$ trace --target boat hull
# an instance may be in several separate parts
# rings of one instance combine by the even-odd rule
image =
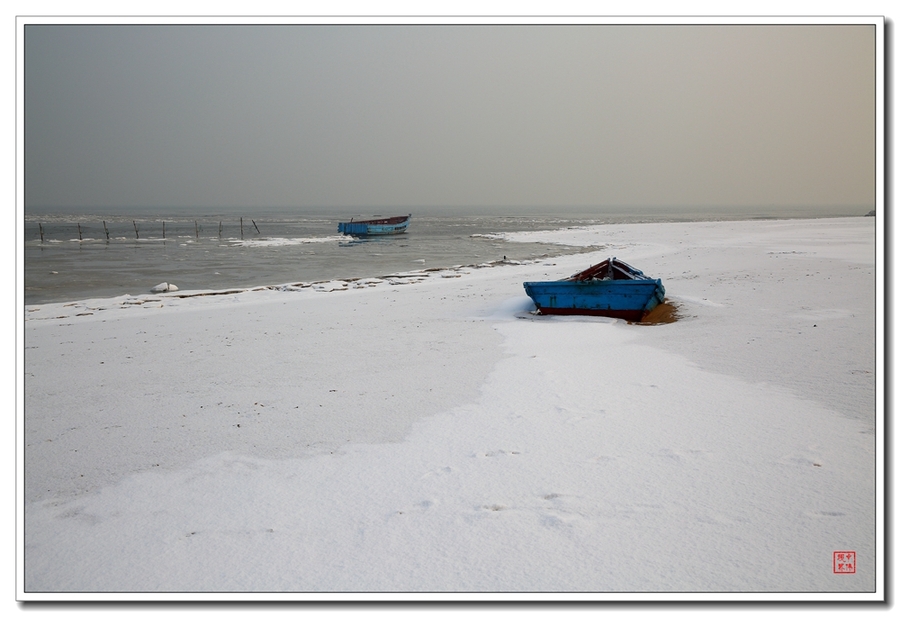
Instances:
[[[528,282],[524,283],[526,293],[534,302],[539,313],[550,315],[587,315],[613,317],[633,321],[639,321],[665,299],[665,290],[660,279],[647,279],[640,280],[611,280]]]
[[[379,236],[405,233],[410,223],[410,216],[402,216],[375,220],[351,222],[341,222],[338,226],[338,232],[343,234],[357,237],[372,236]]]

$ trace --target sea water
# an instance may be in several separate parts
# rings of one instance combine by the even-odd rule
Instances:
[[[507,242],[491,234],[611,223],[662,220],[710,220],[722,216],[702,213],[659,214],[609,213],[601,216],[552,214],[435,216],[413,214],[408,233],[360,239],[337,234],[339,216],[318,214],[258,214],[243,217],[233,214],[194,216],[164,214],[135,216],[120,214],[98,215],[26,215],[23,222],[25,304],[30,305],[150,293],[151,288],[165,281],[181,290],[216,290],[340,279],[373,277],[432,268],[477,265],[501,261],[539,259],[582,251],[587,249],[547,244]]]

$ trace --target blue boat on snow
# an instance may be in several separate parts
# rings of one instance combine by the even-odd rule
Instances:
[[[526,294],[534,301],[539,314],[556,315],[587,315],[604,316],[639,321],[656,306],[664,301],[665,290],[661,280],[651,278],[626,263],[612,257],[583,271],[561,280],[544,282],[524,282]]]
[[[407,230],[412,214],[408,215],[358,221],[342,222],[338,224],[338,232],[348,235],[355,236],[387,235],[403,233]]]

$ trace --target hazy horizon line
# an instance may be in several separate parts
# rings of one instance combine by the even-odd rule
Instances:
[[[705,204],[687,205],[573,205],[516,205],[426,205],[418,208],[408,204],[392,206],[375,204],[371,205],[226,205],[214,206],[207,204],[185,205],[162,205],[137,206],[88,205],[44,206],[24,206],[19,211],[26,216],[43,215],[77,215],[96,214],[119,215],[148,215],[169,214],[179,216],[211,216],[230,215],[259,216],[292,213],[350,216],[368,215],[381,216],[408,214],[423,216],[464,216],[483,215],[490,216],[545,215],[549,216],[569,214],[588,215],[592,214],[603,215],[607,214],[630,215],[699,212],[707,214],[719,213],[725,215],[767,213],[788,213],[811,212],[852,215],[858,212],[865,214],[876,209],[876,204],[738,205]]]

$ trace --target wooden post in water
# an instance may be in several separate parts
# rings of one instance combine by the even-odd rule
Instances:
[[[103,225],[107,241],[109,241],[109,234],[106,222],[104,221],[103,220]]]
[[[137,222],[133,220],[133,225],[135,230],[136,238],[137,239],[139,239],[139,235],[138,230],[136,223]]]
[[[199,239],[199,230],[197,221],[195,219],[195,235],[196,239]]]
[[[44,241],[44,235],[42,225],[43,224],[39,223],[39,231],[42,244]]]
[[[82,239],[82,231],[80,225],[80,223],[77,223],[78,233],[80,242]]]
[[[260,232],[257,225],[256,226],[255,220],[254,222],[251,218],[251,221],[256,229],[257,233],[261,233]]]
[[[220,220],[219,227],[219,238],[221,238],[222,234],[222,223]]]
[[[166,239],[165,220],[162,223],[162,229],[163,239]]]
[[[241,236],[242,240],[243,238],[243,220],[241,216],[240,220]]]

